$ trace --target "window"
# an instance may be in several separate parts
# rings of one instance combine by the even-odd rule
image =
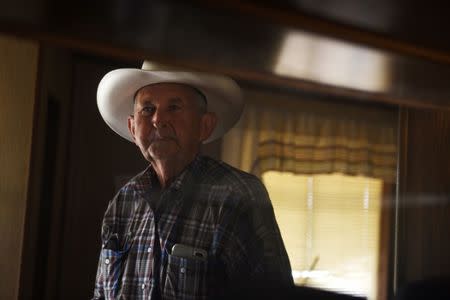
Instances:
[[[370,299],[386,299],[390,280],[389,266],[391,246],[391,195],[396,181],[397,167],[397,110],[387,107],[369,106],[340,101],[331,97],[330,101],[309,95],[248,88],[245,92],[246,106],[240,121],[222,140],[222,159],[229,164],[262,178],[268,189],[293,268],[296,283],[341,292],[366,296]]]
[[[287,172],[267,171],[262,176],[271,198],[277,219],[292,266],[294,280],[297,285],[305,285],[349,294],[362,295],[375,300],[377,288],[382,189],[382,180],[358,176],[348,176],[340,174],[322,175],[295,175]]]

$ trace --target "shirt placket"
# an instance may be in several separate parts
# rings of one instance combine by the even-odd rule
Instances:
[[[144,294],[144,298],[148,296],[152,299],[162,299],[161,278],[161,269],[163,268],[161,244],[160,240],[161,234],[159,231],[160,226],[158,226],[158,214],[150,205],[150,233],[153,238],[150,243],[146,249],[148,256],[148,266],[150,269],[149,276],[145,276],[144,283],[143,282],[142,287]],[[156,202],[162,202],[164,197],[162,193],[155,193],[152,197],[161,197]]]
[[[155,287],[157,284],[155,281],[155,271],[157,268],[157,263],[155,259],[155,254],[156,236],[155,234],[156,230],[155,213],[150,207],[149,212],[149,223],[148,223],[150,235],[154,237],[142,246],[143,256],[146,257],[145,271],[140,285],[140,288],[142,292],[143,299],[148,299],[150,295],[154,292]],[[153,297],[150,298],[153,299]]]

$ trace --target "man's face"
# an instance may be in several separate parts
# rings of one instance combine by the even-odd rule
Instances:
[[[200,104],[202,100],[197,92],[192,88],[188,86],[174,83],[160,83],[143,87],[136,93],[134,108],[134,115],[129,117],[128,122],[128,126],[136,144],[140,149],[144,157],[151,162],[162,160],[174,159],[181,162],[187,162],[193,159],[198,152],[201,143],[209,137],[215,125],[215,116],[210,113],[205,113],[201,111]]]

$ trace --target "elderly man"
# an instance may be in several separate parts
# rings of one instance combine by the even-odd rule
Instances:
[[[202,299],[223,296],[229,291],[238,291],[260,285],[279,287],[292,285],[291,268],[266,190],[258,178],[218,161],[199,154],[201,144],[219,138],[236,123],[240,116],[243,104],[239,87],[231,79],[211,74],[149,70],[145,62],[142,69],[118,69],[107,74],[99,84],[97,96],[99,110],[106,123],[118,134],[136,144],[149,165],[146,169],[124,185],[110,203],[104,215],[102,230],[102,244],[93,299]]]

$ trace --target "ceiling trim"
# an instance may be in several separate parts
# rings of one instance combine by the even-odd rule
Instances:
[[[337,22],[324,19],[320,17],[308,15],[298,11],[290,10],[274,7],[270,7],[259,4],[245,3],[235,0],[224,1],[204,0],[197,0],[201,3],[215,9],[225,9],[236,13],[236,12],[265,21],[304,30],[323,35],[336,38],[382,50],[388,51],[403,55],[440,63],[450,64],[450,52],[422,46],[384,35]]]

